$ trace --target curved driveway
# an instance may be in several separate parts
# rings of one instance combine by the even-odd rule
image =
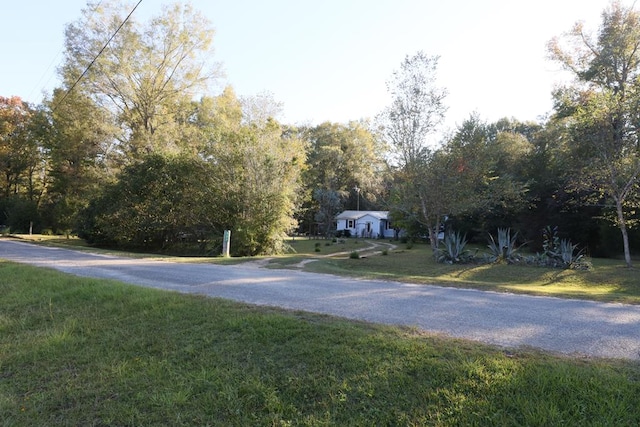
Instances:
[[[243,266],[224,266],[209,264],[190,264],[115,257],[56,248],[49,248],[3,239],[0,243],[0,258],[54,269],[81,276],[114,279],[137,285],[224,298],[244,302],[333,315],[379,323],[412,326],[427,331],[509,347],[527,346],[572,355],[640,360],[640,306],[540,297],[381,281],[361,280],[298,271],[262,269]]]

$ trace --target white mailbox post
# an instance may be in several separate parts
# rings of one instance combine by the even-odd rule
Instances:
[[[223,245],[222,256],[225,257],[229,257],[230,247],[230,240],[231,230],[226,230],[224,231],[223,240]]]

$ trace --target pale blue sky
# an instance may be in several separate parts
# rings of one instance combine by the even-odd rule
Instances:
[[[570,29],[577,20],[584,20],[589,28],[597,28],[602,10],[609,6],[609,0],[544,0],[530,1],[506,0],[330,0],[326,1],[284,0],[194,0],[190,3],[211,20],[217,32],[214,38],[215,59],[222,64],[226,74],[219,87],[231,84],[239,95],[253,95],[267,91],[284,104],[283,122],[292,123],[344,122],[375,116],[388,102],[385,83],[406,55],[421,50],[441,57],[437,81],[449,91],[446,127],[454,127],[475,111],[490,122],[506,116],[523,120],[534,120],[550,111],[552,86],[564,77],[557,65],[546,59],[546,44],[550,38]],[[55,68],[60,64],[65,24],[78,19],[86,0],[31,0],[13,1],[3,0],[0,30],[0,54],[3,60],[0,70],[0,96],[17,95],[30,102],[40,103],[43,91],[49,92],[59,83]],[[134,16],[140,21],[157,13],[165,0],[143,0]]]

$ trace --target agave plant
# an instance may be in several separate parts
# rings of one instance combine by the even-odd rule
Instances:
[[[546,257],[544,265],[555,267],[562,267],[572,269],[590,269],[590,263],[586,258],[584,254],[584,249],[577,251],[578,245],[573,243],[568,239],[560,239],[557,234],[557,228],[546,227],[543,233],[543,247],[544,251],[543,256]]]
[[[584,253],[584,248],[576,252],[578,245],[576,244],[572,244],[570,240],[566,239],[562,239],[559,244],[557,251],[554,255],[560,261],[565,268],[574,269],[590,269],[590,263],[586,259]]]
[[[462,235],[458,232],[447,232],[442,241],[441,240],[443,247],[438,249],[437,258],[437,262],[442,263],[447,263],[449,264],[470,262],[474,257],[469,250],[465,249],[467,242],[466,235]]]
[[[493,235],[489,235],[489,242],[488,247],[490,251],[489,258],[491,262],[505,262],[512,263],[520,261],[520,257],[517,253],[519,246],[517,246],[517,231],[512,237],[509,229],[498,228],[497,241]]]

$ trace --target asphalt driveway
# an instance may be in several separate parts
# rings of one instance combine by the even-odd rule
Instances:
[[[54,269],[81,276],[113,279],[132,284],[187,293],[194,293],[244,302],[333,315],[377,323],[412,326],[426,331],[508,347],[528,346],[570,355],[640,360],[640,306],[530,296],[381,281],[362,280],[288,270],[274,270],[243,266],[225,266],[209,264],[190,264],[115,257],[57,248],[49,248],[0,238],[0,258]]]

